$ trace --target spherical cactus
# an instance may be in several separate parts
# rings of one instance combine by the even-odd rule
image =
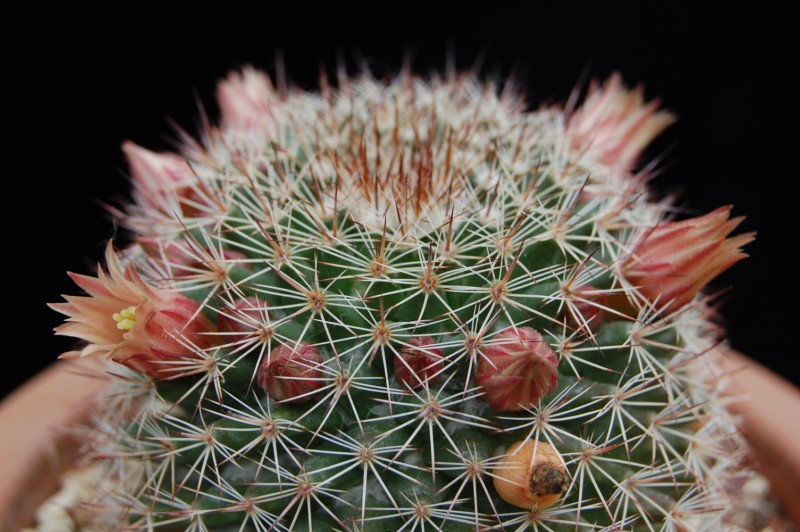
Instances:
[[[137,199],[119,217],[136,242],[120,252],[109,247],[106,268],[95,277],[73,276],[87,294],[53,306],[70,318],[58,331],[89,342],[71,356],[105,355],[119,379],[99,403],[86,455],[105,479],[85,505],[97,526],[213,530],[717,529],[724,528],[727,476],[739,467],[743,444],[718,392],[713,350],[721,339],[700,289],[739,259],[752,234],[728,237],[738,223],[724,208],[702,217],[671,222],[669,205],[651,198],[638,160],[643,148],[674,119],[616,77],[591,87],[583,104],[569,111],[555,105],[527,113],[520,97],[469,75],[424,80],[405,73],[390,81],[342,78],[337,89],[324,82],[320,93],[276,90],[266,75],[248,67],[219,84],[221,125],[184,144],[181,154],[154,153],[127,141],[124,146]]]

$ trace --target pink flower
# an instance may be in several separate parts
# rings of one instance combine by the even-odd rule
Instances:
[[[172,153],[156,153],[139,146],[130,141],[125,141],[122,147],[127,159],[134,187],[134,191],[137,201],[144,206],[151,207],[158,207],[164,204],[165,198],[174,193],[179,197],[189,197],[192,191],[191,185],[196,179],[188,163],[184,158]]]
[[[223,127],[243,130],[263,128],[272,118],[271,110],[277,97],[270,81],[266,74],[251,67],[245,67],[241,73],[233,72],[228,75],[227,79],[219,83],[217,90],[217,97],[221,111]]]
[[[395,375],[398,381],[413,388],[419,387],[425,382],[432,384],[439,380],[441,376],[440,372],[443,367],[442,351],[435,346],[435,341],[429,336],[411,338],[406,346],[401,349],[396,356],[395,363]]]
[[[490,345],[484,348],[478,364],[477,382],[484,390],[484,398],[495,411],[519,411],[539,404],[542,398],[554,391],[558,380],[558,358],[538,332],[529,327],[509,327],[498,334]]]
[[[741,248],[754,239],[755,233],[747,233],[727,238],[743,219],[742,217],[729,219],[731,206],[726,206],[700,217],[665,224],[656,227],[644,235],[637,244],[633,253],[621,266],[623,276],[638,289],[639,293],[652,303],[663,313],[669,314],[681,308],[693,300],[695,296],[707,283],[747,255],[741,252]]]
[[[600,87],[595,81],[590,86],[587,96],[582,106],[571,115],[567,124],[567,134],[571,139],[573,147],[589,160],[622,170],[631,170],[641,152],[654,138],[675,121],[674,116],[666,111],[658,111],[659,102],[657,100],[645,103],[641,86],[629,91],[624,85],[619,74],[615,73]]]
[[[209,337],[203,334],[213,330],[213,325],[199,310],[196,302],[179,293],[156,288],[145,282],[131,266],[122,272],[110,244],[106,249],[107,274],[100,268],[97,278],[72,273],[68,274],[89,296],[64,296],[67,302],[51,304],[51,308],[68,316],[67,322],[56,328],[56,334],[76,337],[89,342],[83,349],[62,354],[63,359],[94,355],[104,356],[157,379],[173,377],[180,373],[180,365],[173,362],[200,357],[197,350],[207,346]]]
[[[270,353],[269,358],[264,360],[258,372],[258,385],[271,397],[276,400],[293,403],[301,403],[310,400],[314,392],[321,388],[324,384],[320,367],[322,360],[320,353],[316,346],[303,342],[281,345]]]

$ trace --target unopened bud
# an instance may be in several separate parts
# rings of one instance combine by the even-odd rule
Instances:
[[[609,297],[608,292],[595,288],[589,285],[582,285],[571,290],[567,295],[570,304],[565,307],[565,317],[566,321],[569,326],[585,333],[592,330],[596,330],[603,321],[607,319],[606,314],[603,307],[607,306]]]
[[[529,327],[509,327],[497,335],[492,343],[483,349],[478,365],[477,382],[484,390],[484,398],[495,411],[519,411],[539,404],[542,398],[552,392],[556,387],[558,379],[558,358],[539,333]]]
[[[263,301],[256,297],[251,296],[235,302],[233,307],[220,312],[217,323],[218,330],[223,333],[251,333],[263,328],[267,317],[267,304]]]
[[[270,353],[269,358],[263,361],[258,373],[258,385],[273,399],[286,402],[301,403],[310,400],[314,392],[323,387],[322,373],[320,369],[322,358],[316,346],[303,342],[281,345]]]
[[[428,336],[410,338],[408,344],[402,348],[396,356],[395,363],[395,375],[398,381],[412,388],[420,387],[424,382],[432,384],[439,380],[443,362],[442,351],[436,347],[434,339]]]

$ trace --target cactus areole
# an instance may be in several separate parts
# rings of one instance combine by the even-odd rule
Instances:
[[[425,80],[406,73],[385,82],[363,75],[314,92],[276,89],[265,74],[248,67],[219,83],[220,123],[174,153],[155,153],[128,141],[124,145],[136,201],[120,210],[119,220],[136,242],[123,249],[110,248],[97,276],[72,275],[85,294],[52,306],[68,317],[57,332],[86,342],[68,356],[103,356],[118,380],[98,403],[85,460],[102,471],[103,481],[86,487],[82,514],[85,526],[233,530],[708,529],[725,528],[725,481],[740,465],[742,441],[717,392],[714,364],[706,355],[720,339],[701,291],[705,283],[740,259],[751,234],[728,237],[738,222],[723,209],[693,221],[669,221],[670,206],[649,195],[640,152],[674,118],[615,77],[590,87],[584,102],[569,112],[557,105],[529,112],[520,97],[470,74]]]

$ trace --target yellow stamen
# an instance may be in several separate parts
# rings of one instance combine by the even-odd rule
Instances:
[[[136,306],[131,306],[125,309],[124,309],[117,313],[114,313],[112,317],[117,323],[117,328],[121,330],[129,331],[136,325],[136,318],[135,314]]]

